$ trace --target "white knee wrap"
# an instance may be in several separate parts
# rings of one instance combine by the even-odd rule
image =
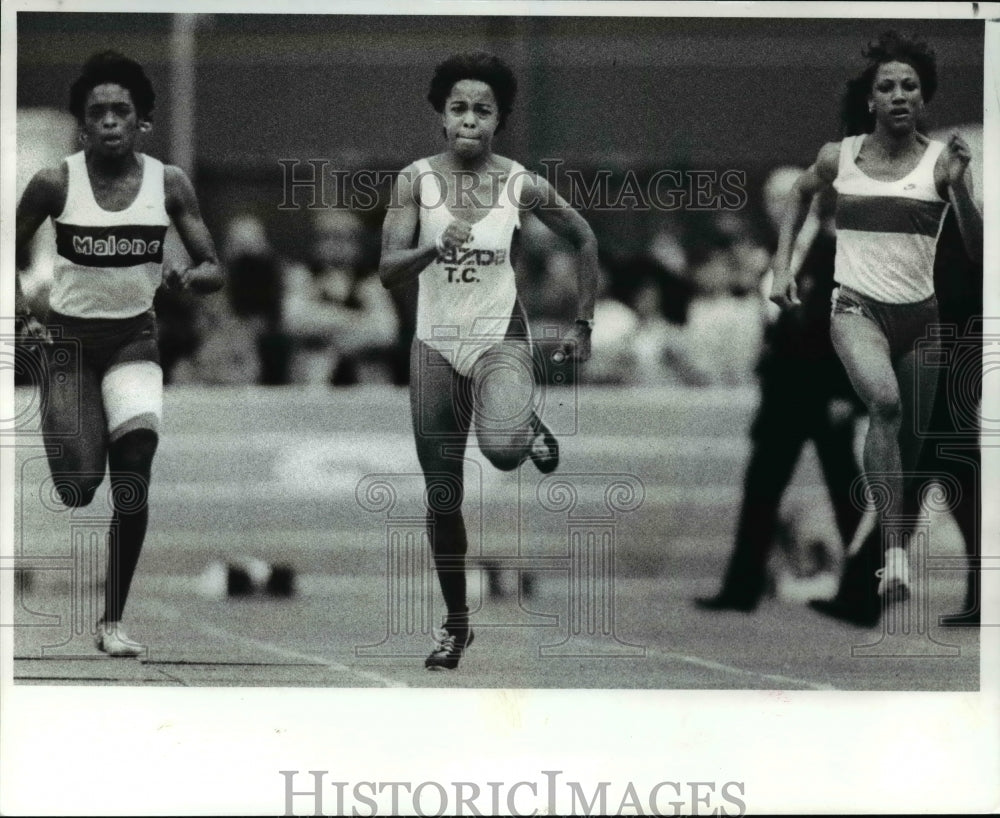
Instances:
[[[112,441],[137,428],[157,430],[162,416],[162,400],[163,396],[162,371],[159,365],[150,361],[133,361],[114,366],[106,374],[102,382],[102,393],[107,421],[107,426]]]

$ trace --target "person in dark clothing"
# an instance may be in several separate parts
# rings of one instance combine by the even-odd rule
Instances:
[[[266,385],[284,385],[289,383],[289,363],[291,344],[281,325],[281,306],[284,293],[282,261],[270,246],[265,237],[263,225],[256,217],[243,215],[230,225],[227,296],[233,315],[252,326],[259,366],[259,383]]]
[[[855,418],[859,405],[830,339],[830,303],[834,285],[835,238],[830,230],[820,228],[803,258],[796,279],[801,304],[782,312],[767,331],[765,351],[758,369],[762,397],[751,432],[753,446],[744,481],[744,491],[734,549],[719,592],[714,596],[695,600],[701,609],[753,611],[765,591],[767,562],[777,530],[779,507],[805,443],[813,440],[831,499],[836,525],[844,543],[849,543],[862,514],[851,498],[851,486],[861,473],[854,453]]]

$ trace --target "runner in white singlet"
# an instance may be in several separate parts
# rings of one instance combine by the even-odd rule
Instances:
[[[575,247],[578,255],[578,320],[566,334],[558,357],[584,362],[589,356],[598,262],[595,236],[585,220],[542,179],[492,151],[492,141],[510,113],[517,85],[510,68],[491,54],[475,53],[454,55],[437,67],[427,98],[440,115],[447,146],[443,153],[414,162],[401,171],[384,224],[380,275],[387,288],[418,280],[418,323],[411,353],[411,407],[418,457],[426,479],[428,534],[448,615],[425,665],[428,669],[454,669],[472,638],[466,594],[465,557],[468,546],[461,509],[463,490],[463,455],[469,430],[474,425],[480,450],[498,468],[511,471],[530,457],[541,471],[550,472],[558,465],[558,443],[536,413],[538,398],[527,321],[517,295],[511,258],[513,235],[524,218],[536,218]]]
[[[934,400],[937,366],[933,358],[935,340],[927,329],[938,321],[933,282],[935,248],[947,206],[953,207],[968,254],[974,259],[982,259],[983,220],[972,194],[969,148],[957,132],[944,144],[926,139],[920,127],[925,104],[932,100],[937,84],[936,58],[927,45],[888,31],[869,47],[867,69],[848,85],[844,110],[847,139],[823,146],[815,163],[800,177],[786,217],[774,263],[773,301],[784,307],[797,301],[796,286],[789,269],[792,246],[814,196],[833,185],[837,192],[837,249],[831,338],[856,391],[868,409],[870,424],[862,458],[870,495],[877,504],[885,551],[877,593],[887,600],[905,598],[909,593],[906,522],[919,512],[919,485],[912,474],[920,452],[920,428],[925,428]],[[873,591],[872,601],[841,601],[823,612],[862,623],[877,621],[880,604]],[[861,106],[860,117],[853,108],[854,102]]]
[[[16,245],[20,258],[45,219],[55,222],[57,257],[47,326],[29,313],[17,276],[15,290],[20,336],[25,346],[42,346],[42,426],[52,478],[51,493],[69,508],[89,505],[108,470],[110,477],[113,517],[109,534],[104,613],[96,627],[96,647],[113,656],[137,656],[145,649],[127,636],[120,622],[146,533],[150,469],[157,446],[162,405],[162,382],[153,299],[159,285],[208,294],[224,284],[212,240],[202,220],[194,192],[186,173],[137,151],[139,137],[151,129],[155,92],[141,65],[111,50],[90,57],[70,91],[70,110],[78,121],[83,149],[59,165],[39,171],[27,185],[16,212]],[[172,222],[194,263],[189,269],[163,274],[163,240]]]

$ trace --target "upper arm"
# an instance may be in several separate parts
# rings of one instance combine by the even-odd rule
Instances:
[[[25,189],[18,204],[16,214],[16,251],[19,255],[27,249],[34,235],[43,222],[48,218],[55,218],[60,214],[65,205],[67,181],[65,167],[53,167],[38,171],[31,179]]]
[[[419,223],[419,208],[415,182],[418,177],[414,166],[411,165],[401,171],[394,186],[383,224],[382,233],[382,252],[411,248],[414,244],[417,227]]]
[[[562,238],[566,239],[578,247],[589,241],[595,241],[592,230],[584,217],[569,204],[552,186],[548,181],[535,174],[526,173],[520,193],[520,203],[525,212],[533,214],[547,227]]]
[[[810,197],[818,194],[831,187],[838,173],[840,149],[840,143],[827,143],[820,150],[814,163],[802,174],[796,185],[799,192],[803,197]]]
[[[164,170],[166,209],[188,253],[196,264],[217,259],[215,248],[210,234],[202,218],[200,209],[192,183],[184,171],[175,166],[167,165]]]

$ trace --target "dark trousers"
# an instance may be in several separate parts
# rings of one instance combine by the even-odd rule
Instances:
[[[755,602],[764,591],[767,562],[775,537],[781,500],[789,484],[804,445],[809,439],[814,442],[830,497],[838,530],[845,544],[849,542],[861,518],[861,511],[851,499],[851,486],[861,473],[854,454],[854,416],[835,421],[830,416],[830,401],[837,395],[830,390],[830,381],[813,362],[780,363],[771,361],[762,370],[762,397],[752,433],[753,447],[745,477],[742,503],[734,547],[722,586],[722,594]]]

